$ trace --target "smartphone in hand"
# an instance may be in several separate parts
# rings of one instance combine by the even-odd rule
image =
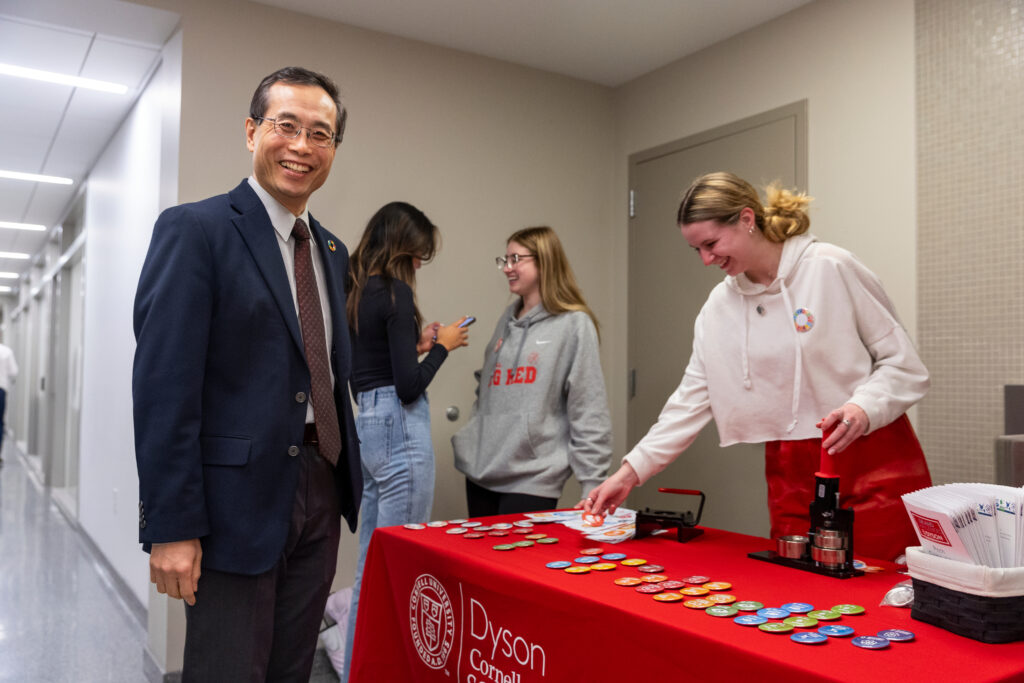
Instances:
[[[474,323],[477,319],[473,316],[469,316],[457,327],[462,328],[467,327]]]

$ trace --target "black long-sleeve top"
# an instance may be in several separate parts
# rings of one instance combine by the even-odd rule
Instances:
[[[413,292],[407,284],[399,280],[386,279],[380,276],[371,276],[368,280],[359,304],[358,317],[358,334],[352,330],[353,369],[350,383],[355,393],[393,384],[402,403],[411,403],[424,392],[449,353],[442,344],[435,343],[422,361],[418,361],[416,347],[421,333],[416,326]]]

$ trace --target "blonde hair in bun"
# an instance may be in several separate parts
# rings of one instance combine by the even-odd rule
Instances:
[[[728,224],[736,223],[743,208],[749,208],[754,212],[756,226],[769,241],[780,243],[791,237],[804,233],[809,229],[810,221],[806,208],[812,199],[805,194],[783,189],[777,181],[764,188],[768,206],[763,206],[755,189],[743,179],[729,172],[715,172],[698,176],[684,194],[677,213],[677,224],[684,225],[710,220]]]
[[[780,243],[791,237],[805,233],[809,229],[810,219],[806,210],[812,198],[802,192],[796,193],[781,187],[780,183],[774,182],[765,187],[765,193],[767,205],[764,209],[764,224],[761,228],[766,238],[773,242]]]

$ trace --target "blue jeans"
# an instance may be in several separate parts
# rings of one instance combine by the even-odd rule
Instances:
[[[429,520],[434,494],[434,456],[431,439],[429,406],[426,393],[408,405],[401,403],[392,385],[358,393],[357,398],[359,411],[356,422],[360,444],[364,485],[361,509],[360,548],[348,621],[343,681],[347,679],[352,651],[362,574],[370,538],[375,528]]]

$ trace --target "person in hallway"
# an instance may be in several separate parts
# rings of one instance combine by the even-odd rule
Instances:
[[[415,285],[417,269],[432,260],[438,249],[439,230],[418,208],[402,201],[383,205],[371,218],[351,258],[347,311],[352,338],[353,363],[352,388],[358,403],[357,431],[360,439],[364,488],[361,515],[359,553],[346,634],[346,667],[351,655],[363,568],[371,534],[378,527],[428,521],[433,502],[435,469],[426,389],[450,351],[469,343],[465,317],[445,327],[436,322],[423,327],[423,319],[417,304]]]
[[[187,603],[183,681],[308,681],[324,607],[335,572],[342,516],[354,531],[362,490],[359,448],[349,394],[351,355],[344,286],[349,272],[346,246],[312,217],[307,207],[312,194],[326,181],[345,129],[346,113],[332,80],[301,67],[286,67],[265,77],[254,93],[244,128],[253,174],[228,193],[166,210],[156,223],[136,294],[134,324],[137,346],[133,374],[134,423],[140,493],[139,536],[150,556],[150,575],[158,591]]]
[[[471,517],[553,509],[570,474],[574,474],[586,494],[604,478],[611,459],[611,424],[598,350],[598,327],[596,317],[586,304],[557,234],[549,227],[532,227],[515,232],[507,241],[505,255],[495,259],[516,298],[500,318],[484,354],[483,369],[477,372],[477,399],[471,419],[452,439],[456,468],[466,475],[467,508]]]
[[[809,233],[808,197],[769,185],[764,206],[751,184],[728,172],[699,176],[685,193],[676,217],[684,239],[699,255],[705,265],[722,268],[726,279],[714,288],[696,319],[692,355],[678,389],[670,396],[657,422],[624,458],[620,469],[579,504],[586,512],[603,515],[621,505],[632,488],[649,480],[683,452],[713,417],[724,445],[766,442],[766,470],[772,537],[808,532],[808,511],[822,447],[838,457],[842,505],[855,508],[855,553],[891,561],[917,540],[899,495],[932,484],[923,453],[905,413],[929,388],[928,374],[877,277],[846,250],[819,241]]]
[[[7,394],[18,374],[18,366],[12,350],[7,346],[0,342],[0,462],[2,462],[2,446],[5,433],[5,414]]]

